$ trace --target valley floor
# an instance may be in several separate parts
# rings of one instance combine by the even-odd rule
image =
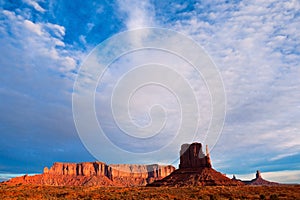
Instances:
[[[15,185],[17,186],[6,185],[2,183],[0,186],[0,199],[209,199],[263,199],[300,199],[300,185],[263,186],[217,186],[195,187],[183,187],[179,188],[173,187],[94,187],[84,187],[48,186],[26,185]]]

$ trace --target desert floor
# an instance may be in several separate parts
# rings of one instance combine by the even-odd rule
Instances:
[[[11,185],[0,184],[0,199],[300,199],[300,185],[267,186],[217,186],[195,187],[184,187],[180,188],[172,187],[162,187],[158,188],[150,187],[84,187],[58,186],[47,186],[23,185],[9,186]]]

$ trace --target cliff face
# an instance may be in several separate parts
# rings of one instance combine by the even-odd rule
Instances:
[[[115,178],[122,177],[145,178],[145,179],[154,178],[159,178],[164,177],[168,175],[176,169],[170,165],[166,166],[156,165],[158,164],[148,165],[126,164],[114,164],[108,165],[102,162],[95,162],[73,163],[60,163],[56,162],[49,170],[46,166],[44,169],[44,174],[63,175],[89,176],[105,176],[112,180]]]
[[[170,165],[166,166],[156,165],[158,164],[148,165],[140,165],[120,164],[116,164],[114,165],[109,165],[109,174],[108,176],[115,182],[119,184],[128,186],[139,185],[145,185],[152,182],[156,180],[159,180],[167,176],[175,170],[175,167],[174,167]]]
[[[106,176],[110,178],[109,174],[109,166],[102,162],[93,162],[73,163],[63,163],[55,162],[52,167],[49,170],[46,166],[44,169],[44,174],[66,175],[87,176],[97,176],[102,175]]]
[[[152,182],[163,178],[168,175],[176,169],[172,165],[164,166],[155,164],[151,165],[120,164],[108,165],[102,162],[94,162],[72,163],[62,163],[56,162],[49,170],[46,166],[44,169],[44,173],[39,175],[31,176],[24,176],[11,179],[6,183],[16,184],[20,183],[27,184],[50,185],[74,185],[78,186],[87,185],[119,186],[136,186],[145,185]]]
[[[204,167],[210,168],[212,167],[208,150],[208,148],[206,148],[206,155],[203,153],[202,148],[202,144],[200,143],[194,143],[192,144],[184,144],[181,146],[180,155],[180,162],[179,169],[190,168],[206,168]]]
[[[136,165],[120,164],[117,164],[113,165],[109,165],[109,167],[111,174],[111,178],[113,179],[116,177],[127,177],[146,178],[159,178],[164,177],[168,175],[175,170],[175,167],[174,167],[170,165],[166,166],[156,165],[158,164],[148,165]]]

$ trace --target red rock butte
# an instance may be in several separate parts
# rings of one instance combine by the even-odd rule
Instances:
[[[191,144],[182,144],[180,152],[180,160],[179,169],[176,170],[169,175],[162,179],[149,184],[146,186],[152,186],[156,187],[165,186],[203,186],[226,185],[232,186],[241,185],[245,185],[240,181],[236,180],[232,180],[221,173],[213,169],[211,163],[209,151],[206,145],[206,156],[202,150],[202,143],[193,143]]]

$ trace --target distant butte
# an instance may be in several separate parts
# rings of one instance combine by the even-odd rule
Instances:
[[[280,185],[279,183],[273,182],[268,181],[262,178],[261,172],[258,169],[256,173],[256,178],[253,179],[249,181],[243,181],[235,178],[237,177],[233,176],[232,180],[233,178],[233,180],[237,180],[242,182],[248,185],[265,185],[267,186]]]

